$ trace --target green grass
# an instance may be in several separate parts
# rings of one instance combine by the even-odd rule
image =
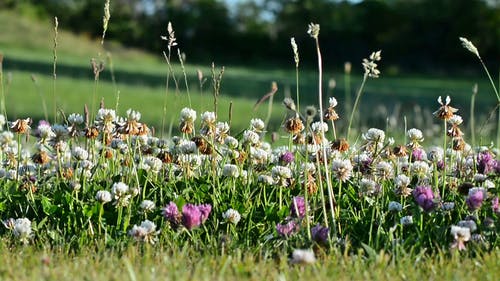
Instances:
[[[497,280],[500,256],[498,251],[472,259],[460,256],[446,257],[439,256],[430,258],[425,256],[419,258],[407,257],[391,261],[388,255],[381,253],[371,259],[367,259],[361,255],[345,256],[337,253],[329,254],[314,265],[306,267],[290,265],[284,256],[281,260],[265,259],[258,259],[240,252],[222,256],[202,256],[182,249],[170,250],[157,249],[153,247],[130,248],[121,253],[109,251],[87,252],[76,255],[71,255],[53,250],[34,250],[30,248],[20,248],[9,251],[2,249],[0,268],[0,278],[4,280],[63,280],[67,279],[78,280],[471,280]]]

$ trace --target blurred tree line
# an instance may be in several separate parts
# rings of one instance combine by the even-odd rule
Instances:
[[[306,33],[308,23],[315,22],[321,25],[320,42],[324,58],[328,65],[342,66],[344,61],[359,61],[372,51],[382,49],[385,66],[392,71],[444,71],[459,68],[463,70],[476,65],[472,55],[466,55],[458,40],[459,36],[467,37],[476,45],[485,61],[498,68],[500,53],[500,0],[382,0],[374,1],[304,0],[271,0],[239,1],[230,5],[223,0],[111,0],[111,19],[106,38],[121,42],[126,45],[143,48],[156,53],[166,49],[166,42],[159,37],[167,34],[167,22],[172,22],[179,46],[187,55],[187,61],[205,63],[213,61],[221,63],[264,64],[291,63],[293,59],[289,38],[295,37],[298,44],[302,64],[315,64],[315,53],[313,43]],[[28,6],[35,9],[38,15],[44,17],[58,16],[60,27],[97,37],[101,36],[104,0],[0,0],[0,8],[19,9]]]

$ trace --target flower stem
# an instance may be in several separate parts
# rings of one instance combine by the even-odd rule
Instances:
[[[361,96],[364,88],[364,86],[368,77],[368,74],[365,73],[364,77],[363,75],[363,80],[361,85],[357,93],[355,101],[353,106],[351,110],[351,114],[350,116],[348,128],[346,137],[349,141],[349,137],[353,119]]]

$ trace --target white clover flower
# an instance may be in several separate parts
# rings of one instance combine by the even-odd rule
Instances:
[[[329,100],[329,106],[333,108],[334,107],[336,107],[338,103],[337,102],[336,98],[334,97],[330,97]]]
[[[428,152],[428,159],[433,162],[435,162],[442,161],[443,159],[444,153],[442,147],[433,146],[435,147],[431,147]]]
[[[184,154],[192,154],[196,152],[197,151],[197,147],[195,142],[188,140],[182,140],[180,144],[179,145],[180,152]]]
[[[353,167],[349,159],[343,159],[345,160],[339,159],[335,159],[332,161],[331,168],[334,177],[343,182],[347,181],[350,178],[352,174]]]
[[[473,177],[474,181],[480,183],[484,182],[488,177],[486,175],[478,173],[476,173]]]
[[[314,254],[313,250],[309,249],[295,249],[292,253],[292,258],[290,262],[293,264],[299,264],[303,265],[312,264],[316,262],[315,254]]]
[[[379,189],[379,185],[373,180],[366,178],[362,178],[359,183],[359,187],[360,189],[364,194],[371,195],[378,193]]]
[[[466,227],[456,226],[457,225],[452,225],[451,228],[450,234],[456,239],[462,239],[462,241],[469,241],[471,236],[471,232],[470,228]]]
[[[391,212],[399,212],[401,211],[403,207],[401,203],[394,201],[390,201],[392,202],[389,202],[388,210]]]
[[[137,111],[131,110],[133,109],[128,109],[126,112],[127,116],[127,119],[130,121],[134,120],[135,121],[139,121],[141,117],[141,113]]]
[[[110,192],[105,190],[98,190],[95,197],[96,200],[103,204],[110,202],[111,202],[112,198],[112,196]]]
[[[454,209],[455,205],[455,203],[453,202],[443,202],[442,206],[442,210],[445,211],[450,211]]]
[[[322,132],[324,133],[328,131],[328,124],[324,122],[323,122],[318,121],[311,124],[311,130],[316,134],[320,134]]]
[[[376,142],[381,143],[384,141],[385,137],[385,132],[382,130],[375,128],[370,128],[366,133],[362,134],[362,137],[365,141],[370,142]]]
[[[422,131],[418,129],[414,128],[407,130],[407,137],[410,139],[411,143],[418,143],[423,141],[424,139]]]
[[[211,124],[215,123],[216,119],[216,117],[215,112],[211,112],[207,111],[201,114],[201,116],[202,122],[206,124]]]
[[[255,132],[250,130],[245,130],[243,134],[243,142],[248,144],[253,145],[257,144],[260,140],[260,139],[259,135]]]
[[[75,159],[79,161],[86,160],[88,159],[89,155],[89,153],[84,148],[77,146],[73,148],[73,152],[72,154]]]
[[[222,175],[228,177],[235,178],[239,177],[239,170],[238,166],[237,166],[233,164],[225,164],[223,168]]]
[[[141,210],[144,212],[150,212],[154,210],[155,208],[156,207],[154,202],[150,200],[143,200],[140,205]]]
[[[453,126],[457,126],[462,124],[463,122],[463,121],[462,117],[456,114],[454,115],[449,119],[448,118],[448,123]]]
[[[425,161],[416,161],[411,164],[410,169],[411,173],[416,174],[419,178],[423,178],[427,176],[430,170],[429,166],[428,165]]]
[[[26,243],[28,239],[31,236],[32,232],[31,226],[31,222],[29,219],[25,218],[19,218],[14,221],[12,231],[15,237],[19,238],[22,241]]]
[[[393,165],[388,162],[384,161],[380,161],[375,167],[377,175],[385,179],[388,179],[392,177],[393,175]]]
[[[157,241],[157,237],[156,237],[159,232],[160,231],[156,231],[156,225],[152,222],[148,220],[146,220],[142,222],[140,226],[136,225],[132,226],[134,227],[127,233],[131,236],[137,241],[142,242],[153,244]]]
[[[411,179],[405,175],[403,174],[399,174],[401,175],[397,175],[394,180],[395,186],[398,188],[404,188],[410,185]]]
[[[269,157],[269,153],[266,151],[260,148],[251,147],[250,150],[250,156],[254,162],[259,163],[266,163]]]
[[[45,123],[41,123],[37,128],[38,135],[40,139],[45,140],[49,140],[57,136],[56,135],[55,133],[54,133],[50,124],[43,122]]]
[[[263,174],[258,176],[257,181],[258,182],[262,183],[266,185],[270,185],[274,184],[274,180],[272,176]]]
[[[467,220],[463,220],[459,221],[457,225],[460,227],[469,228],[471,233],[476,231],[477,229],[477,225],[475,221],[471,219]]]
[[[226,122],[217,122],[216,127],[216,133],[219,134],[224,134],[228,133],[230,128],[228,123]]]
[[[181,123],[182,121],[187,122],[194,122],[196,119],[196,111],[190,108],[185,107],[185,108],[182,109],[180,115]]]
[[[275,177],[281,178],[285,178],[287,179],[292,177],[292,172],[290,168],[285,166],[276,166],[272,168],[271,172],[274,178]]]
[[[310,162],[306,162],[301,165],[301,170],[308,173],[314,174],[316,171],[316,166],[315,164]]]
[[[251,125],[252,129],[256,132],[261,132],[265,129],[265,125],[264,121],[258,118],[255,118],[251,120]]]
[[[224,143],[227,147],[231,149],[235,149],[237,148],[239,144],[237,139],[231,136],[227,136],[224,141]]]
[[[401,217],[400,222],[400,224],[404,226],[408,226],[413,224],[413,218],[410,214],[409,216],[405,216]]]
[[[117,200],[127,195],[128,195],[129,190],[129,186],[122,182],[117,182],[112,185],[112,190],[111,192],[114,198]]]
[[[79,114],[75,113],[71,113],[68,117],[68,122],[71,124],[75,124],[80,125],[78,124],[83,124],[84,120],[83,116]]]
[[[116,117],[116,113],[115,110],[102,108],[98,110],[98,111],[95,122],[97,126],[99,129],[109,133],[110,132],[112,132],[115,126]]]
[[[223,214],[223,218],[227,221],[235,225],[240,221],[241,217],[240,213],[238,211],[231,208],[232,209],[229,209],[225,212]]]
[[[149,169],[147,170],[153,171],[151,172],[157,173],[161,170],[163,163],[159,158],[150,155],[143,157],[143,162]]]

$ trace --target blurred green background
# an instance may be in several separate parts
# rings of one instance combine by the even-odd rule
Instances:
[[[55,108],[66,113],[83,112],[83,104],[92,105],[94,93],[99,101],[103,98],[107,107],[117,107],[122,115],[129,106],[143,112],[143,120],[162,131],[176,126],[179,110],[188,104],[186,96],[188,91],[198,112],[213,110],[211,62],[215,62],[217,74],[221,66],[225,66],[219,105],[219,119],[229,121],[229,106],[232,102],[232,123],[235,130],[242,130],[252,117],[266,118],[267,104],[253,110],[254,103],[269,91],[272,80],[278,83],[269,131],[278,131],[286,112],[280,104],[285,95],[295,96],[295,66],[289,38],[295,37],[300,52],[300,85],[301,105],[317,104],[317,82],[315,42],[306,34],[308,23],[313,22],[321,24],[320,43],[323,56],[325,102],[330,95],[338,98],[341,117],[338,126],[340,130],[346,126],[349,110],[364,72],[360,62],[373,51],[382,49],[381,78],[368,81],[359,112],[360,118],[358,129],[374,126],[402,132],[405,126],[425,128],[429,137],[438,132],[439,122],[430,115],[438,107],[437,96],[451,95],[453,104],[465,118],[464,126],[469,126],[469,110],[473,84],[477,83],[479,90],[476,102],[477,125],[485,135],[491,134],[494,126],[495,95],[476,57],[462,47],[457,37],[467,37],[477,46],[482,57],[494,77],[498,77],[500,52],[500,1],[460,0],[397,0],[375,1],[285,0],[226,1],[208,0],[192,1],[170,0],[111,0],[111,16],[104,44],[100,44],[104,0],[0,0],[0,51],[3,55],[3,85],[9,119],[27,116],[44,119],[43,102],[52,117]],[[173,25],[179,48],[185,57],[188,84],[186,88],[175,48],[172,59],[172,67],[179,82],[177,89],[171,79],[166,89],[168,68],[162,53],[168,46],[160,37],[166,35],[169,20]],[[57,52],[56,86],[53,81],[54,16],[59,20]],[[105,67],[96,84],[90,59],[103,62]],[[350,85],[345,84],[344,62],[352,62]],[[167,115],[162,114],[165,99],[167,103]],[[198,71],[204,74],[200,83]]]

